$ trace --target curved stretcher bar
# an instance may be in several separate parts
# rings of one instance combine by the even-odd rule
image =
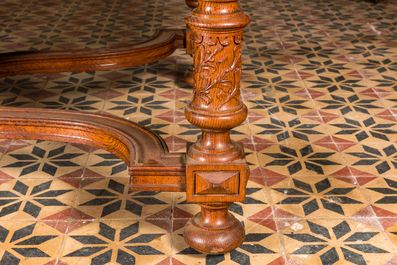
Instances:
[[[70,111],[52,110],[28,108],[18,108],[0,107],[0,137],[12,139],[23,139],[57,141],[83,144],[98,147],[106,150],[122,159],[129,167],[129,173],[131,177],[131,190],[176,191],[185,191],[185,154],[181,153],[171,154],[164,140],[154,132],[140,125],[119,117]]]
[[[125,46],[90,49],[60,50],[54,51],[26,51],[6,53],[0,54],[0,76],[7,76],[20,74],[63,72],[72,72],[102,70],[136,66],[156,61],[165,58],[173,53],[177,47],[184,47],[184,42],[185,34],[184,30],[174,30],[162,29],[156,31],[155,35],[148,39],[142,42]]]

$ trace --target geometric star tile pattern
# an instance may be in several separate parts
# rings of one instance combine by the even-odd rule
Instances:
[[[134,264],[177,265],[198,264],[323,265],[360,264],[397,265],[397,69],[396,0],[365,1],[241,0],[240,5],[253,19],[244,32],[241,96],[249,110],[247,120],[231,131],[232,139],[245,145],[245,153],[251,172],[247,186],[245,201],[232,204],[229,210],[245,225],[246,235],[244,243],[232,252],[215,256],[203,254],[189,247],[182,237],[184,226],[201,208],[196,204],[187,202],[185,192],[128,192],[128,168],[121,159],[103,150],[88,146],[55,142],[0,139],[0,265]],[[60,109],[115,115],[148,127],[163,137],[172,152],[184,152],[187,142],[196,141],[202,131],[187,122],[183,110],[192,98],[192,88],[183,81],[183,74],[191,64],[192,57],[179,48],[173,55],[160,61],[128,68],[98,71],[21,75],[0,78],[0,106]],[[27,1],[2,1],[0,51],[76,49],[109,47],[141,41],[151,36],[157,28],[186,28],[182,18],[191,10],[179,0],[163,1]],[[200,192],[228,188],[229,177],[225,181]]]

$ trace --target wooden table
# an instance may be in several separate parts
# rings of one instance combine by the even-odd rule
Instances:
[[[230,139],[230,130],[243,122],[247,115],[247,109],[240,99],[241,59],[241,46],[243,29],[250,21],[250,17],[240,10],[237,0],[188,0],[187,4],[192,7],[196,7],[185,19],[187,30],[160,30],[151,38],[142,43],[114,48],[89,49],[60,51],[51,51],[15,52],[0,55],[0,76],[23,74],[74,71],[88,71],[129,67],[155,61],[171,55],[176,48],[185,48],[193,58],[192,82],[194,86],[194,96],[192,102],[185,108],[185,116],[190,123],[202,129],[202,138],[195,143],[189,144],[186,153],[170,153],[164,140],[154,132],[137,124],[118,117],[68,111],[1,107],[0,112],[0,137],[14,139],[34,139],[77,143],[95,146],[106,150],[118,156],[129,166],[130,190],[161,191],[187,191],[187,202],[197,202],[201,207],[201,213],[197,214],[185,227],[184,238],[190,246],[200,251],[213,254],[228,252],[236,248],[244,241],[245,233],[243,225],[228,212],[228,208],[233,202],[245,200],[245,189],[249,174],[249,170],[245,160],[243,147]]]

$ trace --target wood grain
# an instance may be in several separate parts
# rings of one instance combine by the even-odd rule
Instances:
[[[162,138],[149,129],[124,119],[112,116],[56,110],[0,108],[0,137],[15,139],[35,139],[76,143],[95,146],[106,150],[118,156],[128,165],[131,181],[130,190],[165,191],[186,191],[188,202],[197,202],[201,207],[201,211],[186,225],[184,235],[185,241],[192,247],[200,251],[212,254],[224,253],[233,250],[244,241],[245,233],[243,225],[227,209],[233,202],[245,200],[245,190],[249,175],[249,169],[245,160],[243,146],[234,142],[230,137],[230,130],[242,123],[247,116],[247,109],[240,99],[241,57],[243,29],[250,21],[250,17],[239,8],[237,0],[198,0],[197,6],[185,19],[188,26],[187,32],[179,30],[160,30],[151,38],[144,42],[132,45],[108,48],[84,50],[16,52],[0,55],[0,76],[34,73],[74,71],[89,71],[133,66],[155,61],[170,55],[179,47],[187,47],[187,53],[193,56],[193,70],[187,81],[194,85],[193,100],[185,109],[185,115],[188,121],[202,130],[201,139],[190,145],[186,154],[171,154]],[[189,5],[196,6],[196,1],[188,1]]]
[[[230,130],[239,125],[246,119],[248,111],[240,99],[241,59],[241,44],[243,37],[243,29],[250,21],[250,17],[240,10],[237,0],[224,1],[218,0],[198,0],[198,5],[185,19],[189,29],[187,35],[190,39],[186,41],[188,49],[193,58],[193,75],[194,95],[193,100],[185,109],[185,116],[190,123],[202,129],[202,134],[200,139],[189,147],[187,152],[186,169],[186,181],[187,201],[200,203],[201,211],[185,226],[184,239],[193,248],[205,253],[216,254],[228,252],[236,248],[244,241],[245,233],[242,224],[228,212],[228,208],[234,201],[244,201],[246,184],[249,176],[249,170],[245,160],[243,146],[235,143],[230,137]]]
[[[114,116],[56,110],[25,108],[18,108],[0,107],[0,137],[11,139],[26,139],[56,141],[76,143],[99,147],[112,153],[119,157],[128,165],[131,178],[130,188],[134,190],[165,191],[185,191],[185,153],[171,154],[162,138],[151,130],[133,122]]]
[[[163,29],[157,31],[152,37],[142,42],[134,44],[115,47],[92,49],[82,49],[50,51],[24,51],[0,54],[0,76],[7,76],[21,74],[64,72],[71,72],[88,71],[112,69],[135,66],[156,61],[171,55],[176,49],[184,47],[185,30],[173,30]]]

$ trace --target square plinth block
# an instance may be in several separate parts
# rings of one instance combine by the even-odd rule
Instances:
[[[248,167],[244,159],[238,160],[231,163],[223,164],[206,164],[195,161],[191,159],[187,159],[186,172],[186,179],[187,201],[192,202],[229,202],[244,201],[245,197],[245,189],[249,173]]]

